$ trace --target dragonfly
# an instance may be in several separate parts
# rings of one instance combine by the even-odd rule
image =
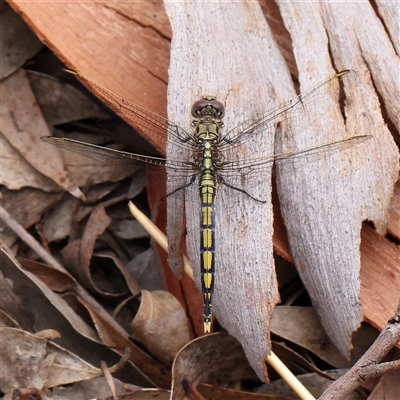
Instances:
[[[172,177],[175,187],[166,197],[193,185],[197,180],[200,211],[200,251],[201,289],[203,301],[203,315],[204,333],[210,333],[213,315],[212,309],[216,267],[215,218],[215,201],[218,187],[221,185],[250,197],[255,201],[265,202],[252,194],[250,189],[231,183],[235,177],[243,177],[269,165],[281,163],[300,158],[307,158],[332,150],[339,149],[370,139],[369,135],[352,136],[328,143],[299,150],[262,157],[255,154],[240,159],[227,157],[230,150],[240,150],[247,141],[258,135],[270,135],[284,122],[286,127],[293,123],[302,123],[305,130],[309,124],[323,116],[323,112],[309,114],[306,122],[301,122],[305,106],[318,104],[327,96],[340,92],[340,87],[350,87],[354,82],[356,74],[353,70],[343,70],[319,84],[309,91],[273,109],[260,114],[232,129],[225,131],[223,120],[225,113],[225,106],[213,96],[205,96],[194,103],[191,109],[193,131],[188,131],[173,122],[166,119],[121,97],[79,72],[71,70],[66,71],[78,76],[88,87],[94,88],[113,104],[112,108],[144,133],[155,134],[163,142],[168,142],[188,152],[181,158],[173,159],[129,152],[108,148],[67,138],[51,137],[43,137],[42,140],[58,147],[109,163],[142,163],[166,170]]]

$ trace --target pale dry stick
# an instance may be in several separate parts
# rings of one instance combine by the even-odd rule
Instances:
[[[167,253],[168,251],[168,243],[166,235],[144,214],[131,202],[129,202],[128,205],[131,213],[134,217],[150,235]],[[193,271],[189,261],[187,257],[183,255],[184,266],[184,270],[187,275],[193,280],[194,279],[193,275]]]
[[[271,353],[266,360],[299,397],[303,400],[315,400],[315,398],[303,385],[276,355],[271,350]],[[168,243],[166,235],[144,214],[131,202],[129,202],[129,208],[131,213],[134,217],[150,235],[167,253],[168,251]],[[184,269],[187,275],[193,279],[193,271],[188,258],[184,256]]]
[[[271,354],[267,357],[267,361],[273,368],[285,381],[298,396],[303,400],[316,400],[313,396],[296,377],[287,367],[276,355],[276,354],[271,351]]]

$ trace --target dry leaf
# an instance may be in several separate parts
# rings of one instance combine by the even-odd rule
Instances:
[[[19,257],[17,258],[21,265],[23,269],[30,272],[40,279],[53,291],[62,293],[72,289],[76,286],[76,281],[72,279],[69,275],[65,274],[58,270],[46,264],[39,262]]]
[[[318,374],[313,373],[311,374],[305,374],[296,376],[303,385],[313,394],[317,399],[332,382],[332,380],[325,378]],[[288,386],[282,379],[278,379],[267,385],[264,385],[256,389],[256,393],[265,394],[278,395],[282,396],[286,399],[294,400],[298,400],[299,398]],[[359,392],[355,391],[341,400],[365,400],[365,396]],[[336,379],[343,375],[347,370],[335,369],[337,370],[328,370],[325,372]]]
[[[188,323],[185,311],[176,298],[168,292],[159,290],[152,292],[143,289],[141,297],[141,303],[137,313],[131,324],[133,338],[143,344],[148,351],[160,360],[167,365],[171,365],[174,358],[180,349],[189,342],[190,338],[188,327]]]
[[[217,400],[221,399],[226,400],[298,400],[298,397],[285,397],[275,394],[259,394],[252,392],[243,391],[235,390],[224,388],[216,388],[210,385],[206,384],[202,384],[199,388],[199,392],[204,396],[204,399],[213,399]]]
[[[123,294],[117,292],[113,294],[111,291],[117,289],[101,290],[94,281],[91,272],[90,263],[92,258],[96,240],[103,233],[110,223],[111,221],[102,206],[98,206],[92,213],[86,226],[81,239],[75,240],[65,247],[62,252],[64,259],[68,267],[73,273],[76,278],[87,288],[93,292],[103,296],[108,296],[120,299]]]
[[[1,53],[0,62],[1,80],[10,75],[19,68],[25,64],[25,62],[31,58],[42,49],[43,45],[37,37],[18,14],[14,12],[10,6],[7,3],[3,3],[0,12],[0,17],[2,22],[0,27]]]
[[[5,277],[2,270],[0,270],[0,307],[2,311],[2,319],[5,326],[9,326],[13,327],[19,320],[22,327],[28,330],[33,331],[34,322],[34,316],[29,312],[25,309],[24,304],[23,298],[17,295],[14,290],[12,281],[11,281]]]
[[[99,377],[79,382],[66,386],[54,387],[50,393],[44,392],[49,397],[45,400],[78,400],[95,399],[104,400],[110,393],[109,386],[104,377]],[[128,385],[115,378],[113,380],[116,387],[117,393],[122,400],[123,396],[132,391],[137,391],[141,389],[132,385]]]
[[[0,184],[4,185],[11,190],[16,190],[28,186],[41,189],[46,192],[55,191],[59,191],[60,189],[58,185],[50,179],[45,176],[32,167],[15,148],[11,146],[7,139],[0,132],[0,145],[2,150],[0,156],[1,167],[0,174]]]
[[[47,287],[41,280],[31,273],[22,269],[17,260],[15,259],[2,248],[0,252],[1,259],[0,268],[6,278],[10,279],[13,283],[12,288],[14,292],[23,302],[25,311],[33,315],[35,324],[43,329],[50,328],[62,332],[69,331],[69,338],[63,337],[63,345],[65,340],[83,350],[89,347],[88,343],[88,339],[94,342],[100,342],[94,330],[90,327],[77,315],[70,308],[67,303]],[[69,329],[71,325],[74,330]],[[20,324],[25,321],[19,321]]]
[[[393,400],[398,398],[400,389],[400,371],[392,371],[388,372],[383,376],[380,379],[377,385],[368,398],[368,400],[380,400],[385,399],[389,400],[393,399]]]
[[[153,399],[160,400],[169,400],[170,398],[170,391],[159,389],[142,389],[130,394],[122,395],[120,395],[118,399],[121,400],[155,400]],[[104,400],[114,400],[110,397],[108,397]]]
[[[28,388],[34,386],[41,390],[50,372],[50,368],[45,367],[46,375],[41,371],[42,365],[46,363],[46,357],[50,357],[52,366],[55,357],[46,353],[47,341],[21,330],[12,328],[0,328],[0,364],[2,367],[0,370],[0,390],[5,393],[11,390],[14,385],[24,388]]]
[[[252,378],[254,379],[254,373],[249,365],[244,353],[242,347],[238,341],[229,335],[221,333],[217,333],[204,336],[196,339],[187,344],[177,355],[174,361],[173,368],[173,379],[171,400],[185,399],[189,395],[194,397],[198,394],[197,387],[201,382],[205,383],[217,379],[225,381],[233,381]]]
[[[167,287],[164,274],[158,256],[153,248],[149,248],[149,249],[141,253],[126,264],[126,268],[141,288],[151,291],[158,290],[166,290]]]
[[[166,388],[170,386],[170,372],[166,367],[151,357],[128,339],[128,337],[119,332],[95,310],[86,302],[83,299],[77,298],[86,308],[92,318],[103,344],[110,347],[123,354],[127,347],[131,350],[130,359],[137,370],[138,373],[145,377],[147,377],[158,386]],[[140,377],[135,378],[140,380]]]
[[[0,83],[2,94],[2,106],[3,108],[1,116],[3,134],[14,148],[37,170],[54,181],[60,186],[74,195],[81,196],[81,192],[73,183],[64,169],[58,151],[49,152],[46,144],[40,140],[41,136],[50,136],[50,131],[35,100],[34,96],[30,88],[28,80],[25,71],[21,69]]]
[[[52,206],[58,202],[62,198],[63,194],[61,193],[46,193],[37,189],[27,188],[17,191],[9,191],[3,186],[1,190],[3,206],[12,216],[17,221],[24,227],[28,228],[40,220],[41,216]],[[2,239],[9,247],[13,244],[17,238],[16,234],[7,227],[4,227],[2,234]],[[0,225],[4,224],[2,221]]]
[[[50,76],[32,71],[28,71],[28,78],[36,99],[43,115],[48,124],[52,126],[64,124],[70,122],[93,118],[107,118],[107,114],[101,112],[97,104],[91,100],[78,89],[70,85],[61,82]]]
[[[59,241],[71,235],[71,230],[73,221],[73,217],[76,211],[79,200],[67,194],[58,202],[57,206],[52,208],[46,215],[42,223],[43,234],[47,241],[48,242]]]
[[[330,340],[323,328],[315,309],[310,307],[283,306],[279,306],[275,308],[271,326],[271,332],[300,346],[310,351],[329,364],[338,368],[343,368],[350,367],[368,348],[373,343],[378,333],[371,327],[362,327],[360,332],[355,333],[353,340],[354,348],[352,351],[352,361],[347,360],[340,354],[335,346]]]
[[[101,252],[97,252],[92,255],[96,259],[105,259],[112,260],[113,265],[115,265],[115,269],[119,269],[118,270],[124,279],[125,282],[121,284],[115,286],[119,288],[123,288],[127,286],[129,290],[130,294],[134,296],[139,295],[141,291],[141,288],[129,272],[127,268],[123,265],[121,261],[113,252],[109,251],[103,251]]]

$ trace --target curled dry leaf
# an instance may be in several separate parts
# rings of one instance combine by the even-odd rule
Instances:
[[[332,378],[336,379],[343,375],[348,369],[336,369],[325,371],[331,378],[324,377],[316,373],[312,373],[297,375],[296,376],[299,380],[310,392],[317,399],[332,382]],[[299,398],[282,379],[278,379],[269,384],[265,384],[256,389],[258,394],[270,396],[274,399],[276,398],[272,396],[281,396],[285,399],[296,400]],[[365,400],[365,396],[359,392],[355,392],[349,395],[340,400]]]
[[[23,269],[30,272],[40,279],[52,290],[56,292],[65,292],[74,288],[75,282],[70,275],[68,275],[46,264],[37,261],[33,261],[22,257],[18,257],[18,261],[19,261]]]
[[[19,68],[24,65],[26,61],[32,57],[42,49],[43,45],[36,35],[31,30],[19,15],[13,11],[7,3],[3,3],[0,10],[1,26],[1,44],[0,70],[1,72],[0,79],[10,75]]]
[[[1,117],[3,134],[14,148],[37,170],[54,181],[61,187],[77,197],[81,197],[82,193],[80,191],[71,180],[68,174],[65,170],[58,152],[54,150],[50,153],[46,144],[40,140],[40,136],[51,134],[32,93],[25,71],[21,69],[0,83],[2,94],[2,101],[3,111]]]
[[[21,387],[29,387],[31,379],[33,379],[37,373],[44,354],[45,354],[46,342],[39,339],[35,340],[33,335],[13,328],[0,328],[0,364],[2,367],[0,370],[0,390],[5,393],[11,390],[15,384]],[[32,338],[35,344],[25,338]],[[19,350],[19,354],[14,351],[17,347]]]
[[[92,212],[81,239],[76,240],[72,242],[63,249],[62,254],[67,265],[77,279],[89,290],[99,295],[120,299],[123,294],[102,290],[96,284],[93,278],[90,263],[93,256],[93,252],[97,238],[103,233],[110,223],[111,220],[106,213],[103,206],[99,206]]]
[[[290,341],[310,351],[329,364],[338,368],[343,368],[350,367],[354,362],[345,359],[338,351],[336,347],[330,340],[323,328],[317,313],[314,308],[310,307],[282,306],[277,306],[274,311],[271,327],[271,332],[282,338]],[[357,360],[373,342],[377,335],[376,331],[371,327],[364,326],[360,335],[355,333],[353,340],[352,360]]]
[[[224,388],[216,388],[208,384],[202,384],[199,388],[199,392],[203,395],[202,399],[212,399],[235,400],[296,400],[299,398],[297,396],[293,397],[285,396],[277,394],[278,391],[275,391],[274,394],[268,394],[262,393],[258,394],[253,392],[250,393],[248,392]]]
[[[170,398],[170,391],[165,390],[161,389],[143,389],[136,391],[133,393],[118,396],[118,400],[155,400],[153,399],[160,400],[169,400]],[[104,400],[115,400],[111,397],[108,397]]]
[[[61,386],[52,388],[51,392],[52,398],[49,393],[49,400],[60,400],[93,399],[103,399],[111,394],[109,387],[109,385],[104,377],[98,377],[83,381],[82,381],[66,386]],[[115,385],[118,396],[123,396],[128,393],[139,390],[141,388],[133,385],[125,384],[116,378],[112,378]]]
[[[48,124],[52,126],[64,124],[70,122],[93,118],[107,118],[106,114],[101,112],[98,106],[78,89],[68,84],[59,81],[50,76],[32,71],[28,71],[28,78],[38,104]]]
[[[140,292],[140,288],[124,266],[118,257],[110,251],[105,251],[93,253],[96,241],[100,235],[102,235],[111,222],[102,205],[100,205],[92,212],[81,239],[76,240],[72,242],[63,249],[62,253],[68,267],[85,287],[92,292],[102,297],[116,300],[120,300],[127,295],[129,291],[135,296]],[[90,262],[96,260],[98,263]]]
[[[121,261],[113,252],[109,251],[103,251],[101,252],[97,252],[93,254],[94,257],[100,259],[112,260],[113,264],[118,271],[119,271],[123,278],[124,278],[125,282],[116,286],[119,288],[127,287],[130,293],[134,296],[140,294],[140,288],[125,266],[123,265]]]
[[[150,353],[167,365],[171,365],[174,358],[180,349],[189,342],[190,338],[187,319],[185,311],[180,303],[173,295],[168,292],[159,290],[152,292],[143,289],[139,309],[131,324],[134,339],[142,343]]]
[[[59,202],[56,207],[53,207],[46,215],[42,223],[43,234],[47,242],[59,241],[66,238],[71,235],[71,231],[74,215],[76,211],[79,200],[74,197],[66,194]]]
[[[58,185],[50,179],[42,174],[32,167],[23,157],[9,142],[4,136],[3,134],[0,134],[0,145],[2,150],[0,156],[1,167],[0,174],[0,183],[11,190],[17,190],[27,186],[41,189],[46,192],[53,191],[59,191],[60,189]]]
[[[36,325],[46,328],[57,329],[63,336],[59,343],[88,360],[98,363],[99,359],[107,360],[115,357],[115,353],[100,345],[100,339],[88,324],[67,305],[65,301],[53,292],[39,279],[29,272],[22,269],[17,261],[1,248],[0,268],[7,279],[13,282],[13,289],[20,302],[24,306],[23,310],[28,316],[33,317]],[[81,301],[92,316],[94,324],[99,331],[99,335],[104,340],[105,344],[115,348],[120,354],[124,354],[126,347],[131,348],[130,365],[130,372],[138,384],[145,386],[151,384],[167,388],[170,384],[170,371],[130,341],[127,333],[125,336],[82,300],[78,297],[77,299]],[[15,318],[20,322],[17,314]],[[135,364],[140,365],[139,369]]]
[[[53,329],[47,329],[39,332],[37,332],[35,333],[35,337],[46,340],[52,340],[61,338],[61,333]]]
[[[236,339],[227,334],[219,333],[207,335],[196,339],[185,346],[177,355],[174,361],[173,368],[173,379],[171,399],[184,399],[189,393],[194,397],[199,394],[197,388],[200,383],[218,379],[226,381],[232,381],[252,378],[255,379],[254,373],[247,360],[241,345]]]
[[[293,374],[297,375],[303,373],[306,371],[314,372],[319,375],[330,380],[335,379],[325,373],[315,366],[315,364],[305,358],[292,349],[281,343],[272,341],[272,350],[277,357],[288,367]]]
[[[127,334],[125,336],[122,332],[118,331],[101,315],[86,302],[82,298],[77,298],[90,314],[103,344],[114,349],[120,354],[124,354],[128,347],[131,351],[130,356],[130,360],[140,375],[147,378],[153,384],[164,388],[168,388],[170,384],[170,371],[163,365],[143,351],[141,348],[130,341]]]
[[[51,207],[58,202],[63,195],[62,193],[46,193],[40,190],[34,189],[27,187],[17,191],[8,190],[2,186],[1,191],[3,206],[11,215],[11,216],[25,228],[29,228],[34,224],[39,221],[40,217]],[[8,227],[4,227],[2,234],[2,239],[7,246],[12,246],[18,236]],[[4,225],[2,221],[0,225]]]

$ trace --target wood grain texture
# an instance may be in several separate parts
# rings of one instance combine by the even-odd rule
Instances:
[[[168,117],[172,120],[181,121],[182,128],[189,132],[191,128],[190,106],[204,95],[211,93],[226,106],[225,126],[227,131],[257,113],[263,111],[271,98],[275,97],[279,103],[284,99],[272,90],[274,82],[280,82],[286,67],[257,3],[223,3],[165,2],[173,30],[168,96],[169,100]],[[218,185],[216,203],[216,231],[215,246],[216,270],[213,308],[218,320],[229,333],[240,341],[250,363],[260,378],[265,380],[265,359],[270,352],[269,333],[270,321],[274,307],[279,300],[273,260],[272,233],[272,209],[270,201],[271,166],[257,172],[257,197],[268,200],[265,205],[222,185]],[[186,244],[198,287],[200,287],[199,236],[199,209],[198,188],[195,184],[186,190],[185,203],[187,236]],[[169,200],[168,229],[170,248],[170,260],[181,255],[179,247],[181,233],[184,228],[184,214],[175,210],[182,209],[183,194],[178,194]],[[263,147],[264,156],[273,154],[273,136],[261,135],[259,142],[248,143],[247,155]],[[182,149],[171,147],[167,148],[167,155],[174,159],[178,158]],[[239,186],[241,182],[229,181],[233,185]],[[289,74],[286,68],[286,82],[289,81]],[[170,181],[170,189],[174,188],[174,181]],[[228,159],[233,158],[234,154],[227,154]],[[263,86],[254,84],[263,81]]]
[[[292,36],[294,52],[299,71],[299,78],[302,92],[333,72],[333,66],[338,70],[353,68],[358,72],[358,79],[351,85],[345,85],[346,101],[344,110],[346,121],[342,117],[337,100],[326,104],[322,101],[312,106],[322,109],[326,108],[322,118],[309,129],[295,131],[295,139],[282,136],[283,141],[278,144],[279,151],[293,148],[301,148],[359,134],[369,134],[375,136],[372,140],[295,169],[289,164],[279,168],[277,182],[283,215],[288,233],[293,257],[306,288],[328,334],[343,355],[347,355],[351,346],[351,336],[362,321],[362,309],[360,301],[360,258],[359,254],[361,225],[363,220],[373,220],[379,233],[384,233],[387,223],[387,212],[393,192],[393,186],[398,177],[399,161],[398,150],[382,118],[378,97],[370,79],[370,73],[378,89],[376,71],[370,68],[368,61],[374,51],[373,44],[369,47],[363,34],[366,30],[366,23],[377,36],[380,20],[363,17],[373,10],[367,3],[352,3],[344,8],[327,2],[305,5],[287,1],[278,3],[286,26]],[[388,55],[389,70],[385,69],[385,75],[394,70],[393,62]],[[385,95],[390,97],[391,90],[387,89]],[[312,19],[313,25],[307,24]]]
[[[154,13],[134,2],[126,3],[78,3],[32,2],[11,2],[12,6],[19,12],[44,42],[71,68],[78,69],[106,87],[132,101],[162,115],[166,115],[166,87],[169,58],[169,40],[171,33],[167,18],[161,7]],[[391,316],[396,306],[391,296],[387,296],[387,291],[393,291],[395,298],[398,279],[400,254],[399,247],[390,244],[391,252],[387,253],[388,240],[377,235],[366,235],[364,228],[361,235],[361,299],[364,318],[380,329]],[[392,24],[388,21],[384,28],[389,32],[390,40],[385,39],[362,53],[368,61],[363,63],[359,75],[364,80],[370,73],[374,82],[379,81],[384,85],[397,82],[387,70],[389,63],[399,63],[392,56],[391,46],[396,46],[398,24]],[[277,213],[275,217],[274,247],[277,252],[290,260],[289,246],[285,238],[285,228]],[[302,73],[308,71],[316,79],[315,73],[320,73],[322,79],[326,78],[328,66],[326,54],[319,51],[317,55],[322,57],[326,65],[319,70],[320,60],[315,63],[302,63],[296,68]],[[392,205],[390,233],[399,240],[400,193],[396,192]],[[188,95],[186,109],[199,91],[206,88],[193,87],[189,82],[181,82],[184,97]],[[355,20],[351,29],[358,32],[364,48],[368,46],[369,37],[364,21],[360,27]],[[345,23],[349,16],[342,2],[344,17],[337,18],[335,13],[327,13],[325,24],[332,20],[331,24]],[[243,106],[252,95],[258,98],[254,93],[240,99],[238,112],[255,112]],[[228,72],[239,61],[238,54],[229,54],[231,62],[225,61]],[[308,35],[314,28],[314,21],[311,17],[304,22],[310,28],[305,33],[311,44],[313,36]],[[384,106],[392,101],[393,88],[378,93],[386,98]],[[169,286],[176,296],[184,301],[177,282]],[[379,23],[377,16],[367,12],[367,25]],[[282,68],[269,64],[265,71],[278,74]],[[346,68],[350,65],[343,60],[340,65],[336,54],[334,60],[337,68]],[[191,121],[187,111],[182,120],[176,120],[181,126]],[[195,318],[194,328],[201,332],[201,317]],[[382,30],[374,27],[375,43],[382,35]],[[227,95],[222,86],[212,91],[213,94]],[[392,123],[396,122],[396,101],[393,102]],[[244,29],[247,33],[252,31],[257,18]],[[222,44],[212,40],[207,46],[219,48]],[[379,11],[383,6],[390,7],[389,3],[377,2]],[[293,37],[300,37],[300,32],[293,28]],[[353,54],[353,50],[341,44],[348,54]],[[381,158],[375,158],[376,169],[380,166]],[[244,75],[236,76],[240,87]],[[228,98],[228,105],[232,109],[234,99]],[[358,70],[359,57],[356,63],[349,66]],[[313,52],[308,51],[307,47],[302,49],[312,58]],[[198,236],[193,238],[195,248],[198,243]],[[334,33],[340,37],[340,25]],[[237,215],[232,217],[240,220],[242,216],[236,211]],[[197,222],[198,214],[189,214]],[[188,56],[184,59],[189,65],[192,61]],[[280,86],[281,82],[276,78],[273,83]],[[293,65],[290,69],[294,76],[296,69]],[[188,286],[187,297],[193,289]],[[213,90],[216,81],[210,81]],[[359,7],[364,7],[370,3],[362,3]],[[383,53],[385,60],[378,59]],[[368,98],[364,103],[370,107]],[[368,108],[365,115],[372,114]],[[157,138],[148,138],[154,143]],[[394,99],[400,99],[398,92]],[[161,3],[151,3],[155,7]],[[365,198],[371,195],[366,191]],[[265,235],[263,244],[268,240]],[[384,12],[380,11],[384,21]],[[381,52],[382,47],[389,48]],[[199,56],[207,57],[208,53]],[[279,36],[279,30],[274,32]],[[188,313],[192,316],[191,308]],[[193,45],[192,39],[189,47]]]

